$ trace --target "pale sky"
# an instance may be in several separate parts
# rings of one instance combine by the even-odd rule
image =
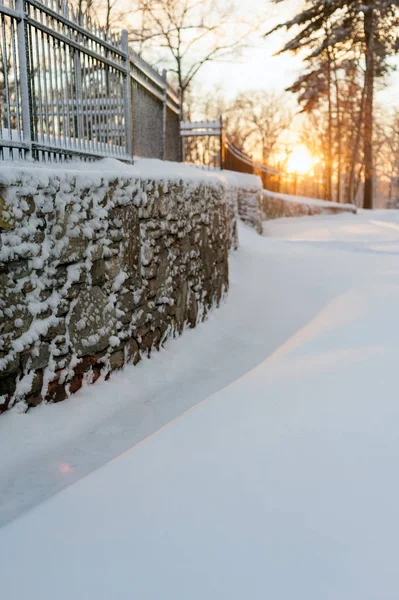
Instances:
[[[301,58],[286,54],[278,57],[273,55],[289,37],[285,32],[280,31],[265,40],[259,32],[257,45],[246,50],[244,55],[239,59],[232,62],[207,63],[197,78],[197,85],[201,87],[201,91],[211,91],[217,86],[224,90],[224,95],[228,98],[235,96],[238,92],[253,89],[261,89],[282,91],[294,81],[301,68]],[[240,0],[248,14],[256,14],[263,10],[265,15],[265,25],[260,31],[266,31],[279,22],[290,19],[302,4],[302,0],[286,0],[277,5],[265,0]],[[376,92],[378,102],[390,107],[399,107],[399,70],[390,77],[390,84],[385,90]],[[399,59],[395,59],[395,63],[399,66]]]

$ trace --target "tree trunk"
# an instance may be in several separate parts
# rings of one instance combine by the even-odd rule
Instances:
[[[182,86],[181,85],[181,81],[180,72],[179,74],[179,85],[180,107],[180,121],[184,121],[185,116],[184,111],[184,91]],[[180,147],[181,161],[184,163],[186,159],[186,139],[188,139],[183,136],[180,136]]]
[[[364,145],[364,193],[363,208],[368,209],[373,209],[373,111],[374,89],[374,70],[373,25],[373,10],[370,6],[365,12],[364,19],[364,27],[366,46],[366,63],[365,86]]]
[[[366,91],[366,84],[365,82],[362,91],[359,113],[356,125],[356,133],[355,142],[352,151],[350,170],[348,186],[348,202],[351,203],[354,201],[355,197],[354,191],[355,183],[355,179],[356,163],[360,144],[362,129],[362,124],[364,116],[364,111]]]
[[[341,201],[341,190],[342,168],[342,135],[341,118],[340,95],[336,60],[334,55],[334,80],[335,84],[336,104],[336,116],[337,138],[337,198],[336,200],[339,204]]]
[[[364,165],[361,165],[359,169],[359,172],[357,178],[355,176],[354,187],[354,200],[356,200],[361,182],[362,178],[362,174],[364,167]]]
[[[111,11],[112,9],[111,0],[107,0],[106,11],[106,22],[105,26],[106,34],[106,38],[108,41],[110,32],[111,26]]]
[[[327,160],[327,171],[326,175],[327,180],[326,191],[326,199],[332,202],[332,109],[331,86],[331,58],[329,49],[327,49],[327,63],[328,85],[328,137]]]

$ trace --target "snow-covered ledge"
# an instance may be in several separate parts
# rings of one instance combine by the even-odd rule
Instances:
[[[261,197],[261,209],[263,214],[263,218],[267,220],[285,217],[294,217],[310,215],[327,214],[334,214],[342,212],[346,212],[357,213],[357,206],[350,204],[343,204],[325,201],[311,198],[289,195],[263,190]]]
[[[111,160],[92,164],[68,164],[60,166],[12,165],[0,168],[0,411],[18,403],[22,409],[45,400],[60,401],[79,389],[84,381],[93,382],[129,362],[136,363],[142,354],[158,347],[166,337],[182,332],[186,326],[194,327],[221,299],[228,289],[228,252],[236,214],[232,206],[228,211],[229,185],[222,174],[202,172],[192,167],[152,160],[140,160],[132,167]]]

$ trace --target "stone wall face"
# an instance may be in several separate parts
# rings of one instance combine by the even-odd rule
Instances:
[[[226,188],[227,202],[228,219],[229,235],[229,239],[230,249],[234,250],[238,249],[239,244],[238,233],[238,196],[239,192],[237,187],[234,185],[230,185]]]
[[[166,182],[121,175],[115,177],[62,171],[32,169],[12,177],[1,175],[0,208],[0,412],[18,403],[22,411],[45,400],[56,402],[77,391],[84,381],[93,382],[128,363],[136,363],[169,336],[179,333],[187,326],[193,327],[204,318],[211,307],[218,305],[228,288],[228,255],[231,233],[225,187],[223,183],[180,180]]]
[[[262,232],[262,216],[260,208],[261,195],[261,191],[256,188],[250,189],[240,188],[238,192],[238,213],[241,220],[256,230],[260,235]]]
[[[237,234],[234,229],[238,217],[245,223],[256,230],[258,233],[262,233],[262,216],[260,208],[261,195],[263,187],[261,179],[257,176],[249,174],[229,171],[224,170],[222,173],[227,183],[229,198],[230,213],[231,233],[231,244],[232,248],[238,247],[238,239]]]
[[[306,201],[298,202],[291,200],[287,200],[277,194],[268,191],[261,195],[260,203],[262,215],[264,220],[269,220],[287,217],[298,217],[311,215],[330,214],[334,214],[342,212],[349,212],[356,213],[356,207],[352,205],[338,205],[331,203],[320,201],[320,204],[314,203],[306,203]]]

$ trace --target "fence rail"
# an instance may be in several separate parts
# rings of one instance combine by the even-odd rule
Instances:
[[[179,160],[180,153],[179,124],[180,106],[179,97],[167,82],[165,73],[161,75],[137,55],[129,49],[127,32],[111,33],[77,12],[66,0],[0,0],[0,160],[36,159],[62,161],[74,156],[91,159],[109,156],[130,162],[134,154]],[[155,145],[153,131],[155,122],[157,138]]]
[[[182,146],[183,160],[198,166],[223,169],[224,137],[224,130],[222,116],[218,119],[211,121],[181,122],[180,126],[182,141]]]
[[[184,161],[204,168],[229,170],[257,175],[261,177],[265,188],[274,190],[279,184],[280,170],[269,165],[256,162],[234,145],[229,139],[225,129],[222,116],[212,121],[181,122],[181,132]]]

